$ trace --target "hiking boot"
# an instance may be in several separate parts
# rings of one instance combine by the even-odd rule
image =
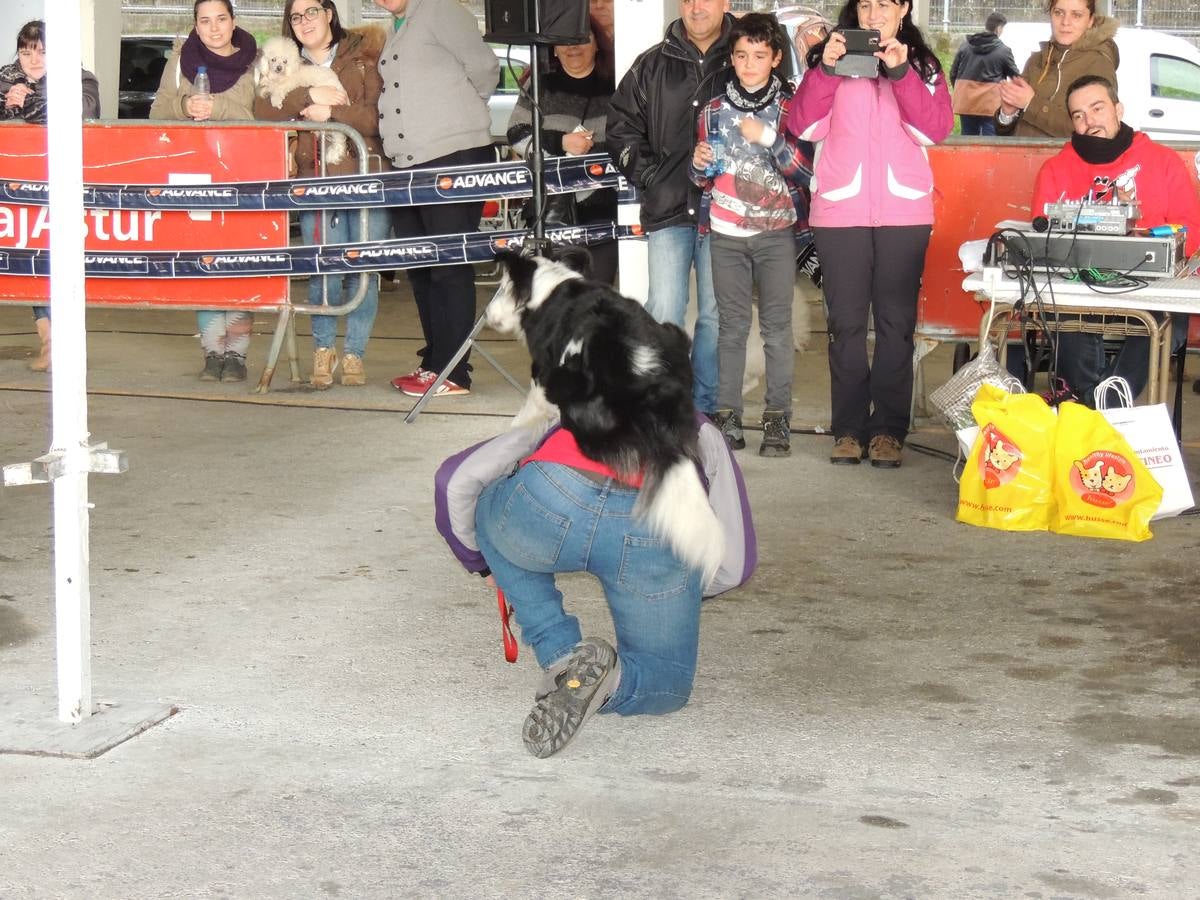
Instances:
[[[783,457],[790,456],[790,416],[783,411],[765,410],[762,419],[762,426],[763,436],[758,455],[765,457]]]
[[[199,381],[212,382],[221,381],[224,364],[224,356],[216,352],[207,352],[205,355],[205,364],[203,369],[199,376]]]
[[[535,705],[526,718],[522,730],[523,742],[530,753],[539,758],[546,758],[562,750],[574,737],[582,726],[607,700],[616,691],[620,678],[620,663],[612,646],[602,639],[587,638],[576,645],[566,659],[556,664],[546,674],[547,682],[537,697]]]
[[[338,365],[338,359],[335,351],[331,348],[319,348],[314,351],[312,374],[310,378],[310,385],[318,390],[325,390],[333,384],[333,373]]]
[[[871,438],[868,451],[870,462],[873,467],[886,468],[899,468],[902,461],[902,443],[892,435],[880,434]]]
[[[339,382],[344,386],[362,386],[366,384],[365,368],[361,356],[349,353],[345,353],[342,360],[342,374]]]
[[[244,382],[247,377],[247,370],[244,356],[228,350],[224,357],[224,361],[220,379],[222,383]]]
[[[722,434],[727,444],[731,450],[739,450],[745,448],[745,441],[741,417],[731,409],[718,409],[711,417],[714,424]]]
[[[855,465],[859,464],[864,455],[863,447],[856,437],[844,435],[835,439],[835,443],[829,459],[832,464],[847,465]]]

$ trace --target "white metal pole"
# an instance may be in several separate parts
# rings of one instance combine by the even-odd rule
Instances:
[[[90,639],[88,471],[90,463],[87,422],[82,150],[81,47],[79,24],[82,1],[46,3],[48,106],[48,142],[52,333],[52,452],[62,453],[62,475],[53,480],[54,561],[59,717],[62,722],[78,722],[92,713]]]
[[[618,82],[639,53],[660,40],[666,25],[679,15],[678,4],[671,0],[662,0],[658,3],[646,3],[641,0],[616,0],[614,7],[616,73]],[[621,293],[644,302],[648,296],[648,263],[647,244],[643,241],[624,240],[618,242]],[[624,225],[638,225],[639,217],[637,205],[621,205],[618,209],[618,223]]]

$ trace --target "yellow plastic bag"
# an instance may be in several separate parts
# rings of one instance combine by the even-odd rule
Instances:
[[[1148,523],[1161,502],[1162,489],[1125,439],[1101,414],[1079,404],[1067,402],[1060,405],[1058,429],[1055,445],[1055,510],[1050,529],[1061,534],[1139,541],[1152,537]]]
[[[1031,394],[1011,394],[986,382],[980,388],[972,405],[972,412],[980,428],[960,480],[957,520],[968,524],[1013,531],[1046,530],[1049,526],[1054,498],[1052,483],[1056,415],[1039,395]]]

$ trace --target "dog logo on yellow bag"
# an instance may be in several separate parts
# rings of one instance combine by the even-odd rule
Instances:
[[[1011,440],[991,424],[984,426],[982,435],[983,447],[979,459],[980,476],[986,489],[991,489],[999,487],[1012,481],[1020,471],[1021,463],[1021,452]]]
[[[1069,478],[1072,489],[1085,502],[1098,507],[1110,509],[1128,500],[1134,492],[1133,466],[1124,456],[1110,451],[1094,451],[1082,459],[1075,460],[1072,465]]]

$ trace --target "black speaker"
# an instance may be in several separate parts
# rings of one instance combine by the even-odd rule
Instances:
[[[591,37],[588,0],[485,0],[485,40],[495,43],[514,44],[541,44],[550,45],[587,43]]]

